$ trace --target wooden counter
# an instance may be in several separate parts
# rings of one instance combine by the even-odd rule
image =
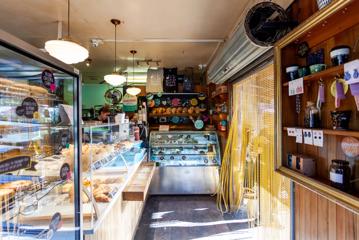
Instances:
[[[135,234],[138,223],[140,221],[147,196],[147,191],[151,181],[155,167],[154,163],[142,162],[136,172],[128,183],[121,195],[117,198],[109,211],[99,225],[91,235],[85,235],[84,239],[87,240],[128,240],[133,239]],[[125,196],[127,200],[123,200]],[[139,199],[138,196],[142,196]]]

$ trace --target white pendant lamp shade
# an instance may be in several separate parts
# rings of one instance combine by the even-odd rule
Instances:
[[[50,40],[45,43],[45,48],[48,53],[55,58],[67,64],[73,64],[81,62],[85,60],[89,57],[89,53],[87,49],[76,43],[72,41],[64,40]]]
[[[111,73],[113,74],[109,74],[104,76],[104,80],[109,84],[113,86],[119,86],[125,82],[126,81],[126,77],[122,75],[115,73]]]
[[[141,89],[137,87],[129,87],[128,89],[127,87],[126,93],[130,94],[130,95],[134,96],[138,95],[141,91]]]

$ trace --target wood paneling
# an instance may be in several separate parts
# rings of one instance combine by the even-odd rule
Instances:
[[[311,191],[297,184],[295,186],[295,236],[296,240],[308,240],[312,239],[325,240],[359,240],[359,215],[355,214],[348,210]]]

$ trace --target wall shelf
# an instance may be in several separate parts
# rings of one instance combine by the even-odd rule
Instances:
[[[338,109],[335,108],[335,98],[331,96],[331,81],[338,75],[342,76],[344,72],[344,65],[332,67],[320,72],[303,77],[305,84],[310,84],[310,87],[306,86],[299,99],[290,97],[288,93],[288,79],[285,68],[292,65],[305,66],[309,65],[306,58],[300,58],[297,54],[297,50],[300,43],[307,42],[309,46],[309,54],[324,49],[324,62],[327,66],[331,66],[330,52],[335,46],[348,45],[352,50],[356,44],[356,37],[351,37],[359,32],[359,14],[354,13],[359,7],[359,1],[336,0],[313,15],[276,43],[275,47],[276,87],[276,135],[275,168],[277,172],[290,178],[295,182],[335,203],[340,205],[353,212],[359,213],[359,183],[352,182],[349,192],[344,192],[331,186],[329,170],[333,159],[341,159],[349,161],[351,167],[355,164],[354,160],[346,157],[341,146],[342,138],[347,136],[359,139],[359,128],[358,113],[354,98],[351,94],[347,94],[346,98]],[[307,101],[316,102],[320,79],[324,80],[325,103],[321,108],[321,129],[325,135],[322,147],[296,143],[295,137],[289,137],[286,131],[290,126],[296,126],[303,129],[305,114],[305,106]],[[309,156],[316,162],[313,177],[309,177],[288,167],[288,155],[292,154],[298,153]],[[351,110],[352,115],[349,125],[351,130],[332,130],[331,111]],[[351,51],[350,60],[359,59],[359,54]],[[352,173],[352,180],[359,177],[353,168]],[[300,111],[297,112],[298,105]]]
[[[356,137],[359,138],[359,131],[343,130],[324,129],[310,129],[313,130],[322,130],[325,135],[340,136]],[[283,131],[287,131],[288,127],[283,127]],[[309,128],[299,127],[294,127],[292,128],[298,128],[307,129]]]
[[[333,78],[339,75],[342,76],[344,72],[344,66],[342,65],[338,65],[340,66],[331,67],[323,71],[313,74],[306,76],[303,79],[304,82],[317,81],[321,79],[321,78],[323,79],[333,77]],[[289,82],[287,82],[282,85],[284,86],[288,86],[289,84]]]

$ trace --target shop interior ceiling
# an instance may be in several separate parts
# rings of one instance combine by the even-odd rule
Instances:
[[[163,67],[177,67],[181,70],[188,66],[198,70],[199,64],[209,64],[216,52],[235,29],[238,24],[245,15],[245,11],[259,1],[253,0],[227,0],[223,1],[213,0],[130,0],[71,0],[71,37],[89,50],[92,62],[90,67],[86,67],[85,63],[74,65],[82,71],[84,81],[90,83],[98,83],[103,81],[103,76],[113,71],[114,38],[112,25],[109,20],[114,17],[124,22],[118,27],[118,38],[117,45],[120,70],[132,73],[132,61],[130,50],[135,48],[138,52],[136,60],[152,59],[161,61],[159,65]],[[64,37],[66,34],[67,0],[53,0],[49,1],[43,0],[0,0],[0,28],[22,39],[39,48],[43,49],[45,41],[57,38],[58,21],[62,21]],[[145,62],[135,67],[136,74],[140,77],[149,69]],[[95,38],[102,39],[104,43],[95,48],[89,41]],[[288,4],[289,0],[277,0],[276,2],[284,7]],[[152,64],[155,68],[157,64]]]

